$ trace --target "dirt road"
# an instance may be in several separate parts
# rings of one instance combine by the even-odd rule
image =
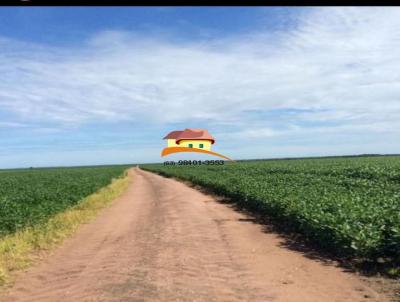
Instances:
[[[95,221],[84,226],[43,262],[19,276],[15,285],[6,296],[0,297],[0,301],[53,301],[235,301],[330,302],[387,301],[354,276],[333,265],[308,258],[299,252],[283,247],[284,240],[275,234],[266,232],[248,217],[177,181],[136,169],[130,172],[134,179],[128,190],[109,208],[103,211]]]

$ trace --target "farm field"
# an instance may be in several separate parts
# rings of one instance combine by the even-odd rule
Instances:
[[[370,158],[246,161],[214,166],[193,166],[174,167],[159,165],[145,165],[127,170],[128,166],[115,166],[14,170],[0,171],[2,201],[0,249],[0,290],[0,301],[61,301],[66,295],[78,301],[105,299],[118,300],[142,298],[154,301],[278,301],[293,302],[345,301],[370,302],[396,301],[398,289],[396,282],[361,278],[333,262],[318,261],[285,245],[288,241],[274,232],[267,232],[252,216],[221,203],[213,196],[197,190],[179,181],[151,173],[144,169],[189,180],[223,195],[232,197],[244,207],[278,219],[317,242],[341,255],[368,258],[385,257],[393,263],[398,259],[398,215],[398,157]],[[36,258],[37,252],[46,257],[46,262]],[[390,268],[396,270],[396,264]]]
[[[93,220],[79,228],[73,235],[43,261],[16,279],[13,287],[0,296],[1,302],[32,301],[52,302],[58,301],[232,301],[321,302],[351,301],[356,302],[390,302],[390,296],[382,287],[371,284],[333,264],[316,261],[296,251],[283,247],[285,240],[273,233],[267,232],[248,215],[219,202],[211,195],[205,194],[178,181],[135,168],[129,170],[127,175],[130,180],[127,189]]]
[[[102,166],[100,167],[52,168],[44,169],[0,170],[0,237],[13,233],[20,229],[42,223],[46,221],[51,217],[75,205],[85,197],[91,194],[110,183],[112,179],[121,176],[128,166]]]
[[[376,260],[379,256],[389,262],[398,262],[400,258],[400,156],[389,157],[329,158],[321,159],[278,160],[227,162],[223,165],[214,166],[204,165],[175,166],[153,165],[140,165],[143,169],[159,173],[165,176],[173,176],[203,186],[218,194],[233,198],[241,206],[254,211],[264,213],[293,230],[301,233],[307,238],[317,243],[321,247],[341,256]]]

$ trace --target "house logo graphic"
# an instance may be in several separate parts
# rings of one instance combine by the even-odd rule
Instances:
[[[212,144],[215,144],[215,139],[211,135],[206,129],[186,129],[182,131],[172,131],[162,139],[167,139],[167,147],[162,150],[161,155],[163,157],[174,153],[183,152],[193,152],[209,154],[211,155],[220,157],[227,160],[231,160],[231,159],[221,154],[211,151]]]

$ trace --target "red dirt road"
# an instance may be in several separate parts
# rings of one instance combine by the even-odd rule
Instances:
[[[213,198],[191,188],[180,182],[137,169],[132,169],[130,173],[134,180],[127,191],[109,208],[103,211],[95,221],[82,227],[73,237],[67,240],[46,259],[25,273],[20,274],[13,288],[0,298],[3,302],[30,301],[167,301],[252,301],[301,302],[386,301],[385,297],[379,295],[352,274],[346,272],[332,264],[307,258],[301,253],[283,247],[284,240],[275,234],[263,231],[262,227],[241,213],[236,212],[229,206],[216,202]]]

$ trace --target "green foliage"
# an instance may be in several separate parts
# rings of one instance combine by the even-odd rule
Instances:
[[[101,167],[59,168],[41,169],[5,170],[0,171],[0,237],[15,232],[19,229],[45,222],[54,215],[67,209],[75,205],[85,197],[91,194],[110,183],[112,179],[121,176],[127,167],[125,166],[103,166]]]
[[[141,165],[142,168],[168,176],[174,176],[207,187],[216,193],[230,197],[242,206],[255,211],[265,213],[316,242],[322,247],[342,256],[351,256],[374,259],[384,256],[399,262],[400,256],[400,157],[385,157],[340,158],[262,161],[226,162],[225,166],[181,166]]]

